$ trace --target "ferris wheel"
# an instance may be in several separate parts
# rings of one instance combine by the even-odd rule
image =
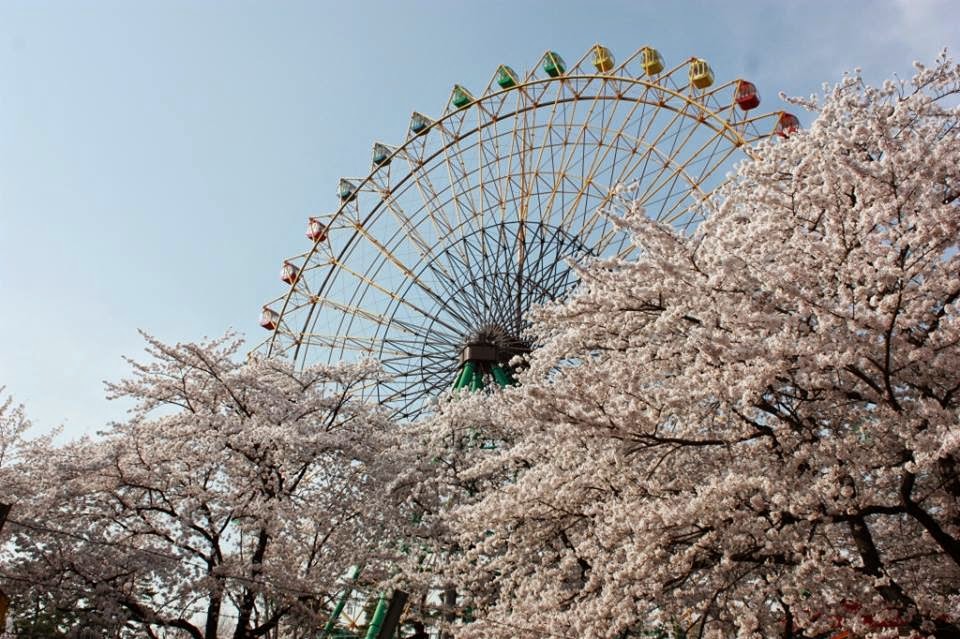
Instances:
[[[630,254],[634,246],[605,213],[615,186],[627,184],[648,215],[687,233],[704,218],[704,199],[720,182],[732,159],[749,154],[752,143],[775,134],[786,136],[800,125],[796,117],[781,111],[756,114],[760,101],[755,85],[742,79],[718,83],[705,59],[691,58],[669,67],[655,48],[643,47],[618,64],[609,50],[598,43],[569,68],[558,53],[548,50],[534,69],[522,75],[501,64],[486,87],[477,95],[456,84],[442,113],[434,118],[414,111],[405,139],[398,144],[374,143],[370,171],[363,177],[341,179],[337,187],[338,205],[332,213],[309,218],[306,251],[283,262],[281,277],[288,290],[262,308],[261,325],[272,333],[258,348],[269,355],[290,357],[300,366],[369,357],[379,359],[388,378],[364,391],[402,418],[414,418],[423,412],[429,399],[449,387],[474,389],[513,383],[509,361],[532,348],[526,317],[531,306],[562,297],[577,282],[569,260]]]

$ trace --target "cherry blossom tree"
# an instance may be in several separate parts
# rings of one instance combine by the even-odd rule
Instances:
[[[340,578],[355,564],[377,550],[388,516],[374,494],[390,472],[386,466],[387,422],[379,408],[357,400],[359,386],[371,383],[379,373],[372,363],[295,370],[287,363],[255,358],[243,363],[234,361],[242,343],[230,335],[210,342],[169,346],[147,337],[150,362],[133,364],[132,378],[108,386],[110,397],[134,400],[130,420],[112,426],[98,437],[55,447],[46,442],[21,444],[15,467],[3,475],[4,493],[15,498],[11,525],[5,534],[13,543],[0,565],[3,581],[23,597],[34,596],[54,609],[68,611],[87,626],[111,631],[109,636],[192,637],[196,639],[312,636],[322,627]]]
[[[713,213],[693,237],[683,237],[647,219],[625,188],[617,215],[640,249],[636,259],[600,261],[579,268],[582,284],[571,299],[540,310],[533,326],[540,345],[530,356],[520,386],[487,398],[454,398],[407,442],[422,478],[406,477],[434,536],[452,551],[442,576],[457,587],[476,620],[457,630],[463,637],[628,637],[654,631],[709,637],[829,636],[843,629],[856,636],[960,638],[960,254],[960,108],[960,67],[944,55],[930,68],[918,65],[915,77],[871,87],[855,73],[803,104],[816,115],[808,130],[762,145],[719,193]]]

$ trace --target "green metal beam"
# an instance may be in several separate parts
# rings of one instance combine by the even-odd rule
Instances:
[[[493,377],[500,388],[505,388],[511,384],[511,380],[508,374],[499,364],[493,366],[492,371]]]
[[[478,391],[484,389],[482,370],[476,369],[473,374],[473,378],[470,384],[470,389],[473,391]]]
[[[376,639],[382,626],[388,610],[388,602],[385,594],[381,593],[379,596],[378,602],[368,627],[365,639]]]
[[[467,361],[462,368],[460,373],[454,385],[454,390],[462,389],[468,386],[474,375],[476,368],[475,362],[471,361]]]
[[[320,637],[322,639],[328,637],[332,633],[353,589],[355,583],[360,573],[360,566],[353,566],[348,577],[349,581],[344,588],[343,592],[322,631]]]

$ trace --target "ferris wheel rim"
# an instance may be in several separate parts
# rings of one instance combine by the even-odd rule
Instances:
[[[391,147],[390,160],[401,158],[411,160],[408,150],[418,141],[438,131],[446,134],[438,148],[428,157],[417,159],[418,165],[402,172],[402,176],[367,213],[364,222],[368,221],[385,207],[387,197],[417,175],[428,164],[456,147],[466,138],[478,137],[486,129],[500,120],[513,118],[558,103],[581,102],[601,100],[621,103],[630,102],[672,111],[679,117],[695,119],[729,141],[732,149],[743,149],[746,154],[750,155],[749,139],[736,130],[730,122],[705,104],[705,98],[716,94],[726,88],[734,87],[741,80],[735,79],[721,84],[709,91],[688,94],[660,83],[636,76],[623,74],[628,64],[640,54],[642,48],[609,73],[573,73],[574,69],[557,77],[538,77],[533,69],[522,82],[510,87],[484,93],[460,108],[447,108],[441,116],[430,121],[425,130],[408,136],[399,146]],[[517,93],[523,93],[530,99],[528,90],[534,87],[554,85],[578,80],[598,81],[601,87],[612,81],[642,87],[646,90],[656,90],[698,110],[701,117],[693,118],[691,114],[663,101],[655,102],[623,95],[619,92],[611,96],[581,93],[556,100],[532,99],[522,107],[488,119],[481,118],[476,126],[464,133],[452,134],[444,129],[443,125],[465,112]],[[278,340],[283,334],[281,326],[295,292],[292,285],[282,297],[283,301],[279,313],[280,320],[267,341],[267,355],[274,355]],[[375,179],[390,161],[372,167],[363,178],[357,178],[357,191],[367,191],[366,186],[375,185]],[[290,259],[302,260],[307,265],[326,240],[316,239],[309,250]],[[344,200],[329,216],[330,224],[344,216],[351,203]],[[737,123],[741,127],[771,117],[769,112],[750,118],[745,118]],[[357,238],[359,231],[355,231],[337,256],[342,257]],[[657,75],[657,79],[669,77],[690,60]],[[304,327],[299,334],[306,334],[312,317],[312,309],[304,319]],[[298,339],[292,356],[296,358],[303,343]],[[331,276],[332,268],[318,290],[323,291]],[[687,180],[693,188],[706,195],[697,183]],[[648,144],[647,149],[657,153],[656,145]]]

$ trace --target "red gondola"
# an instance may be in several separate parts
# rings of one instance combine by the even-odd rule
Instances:
[[[275,330],[278,326],[280,317],[277,312],[265,306],[262,309],[260,321],[260,325],[267,330]]]
[[[785,138],[794,133],[800,129],[800,123],[798,117],[786,112],[781,112],[776,126],[773,133]]]
[[[327,237],[327,227],[322,223],[318,217],[310,217],[308,223],[308,229],[306,233],[307,238],[316,242],[325,240]]]
[[[760,97],[754,84],[745,80],[738,80],[735,93],[735,101],[740,108],[745,111],[758,107],[760,103]]]
[[[288,284],[292,284],[296,281],[299,271],[297,267],[288,261],[284,261],[281,271],[281,280]]]

